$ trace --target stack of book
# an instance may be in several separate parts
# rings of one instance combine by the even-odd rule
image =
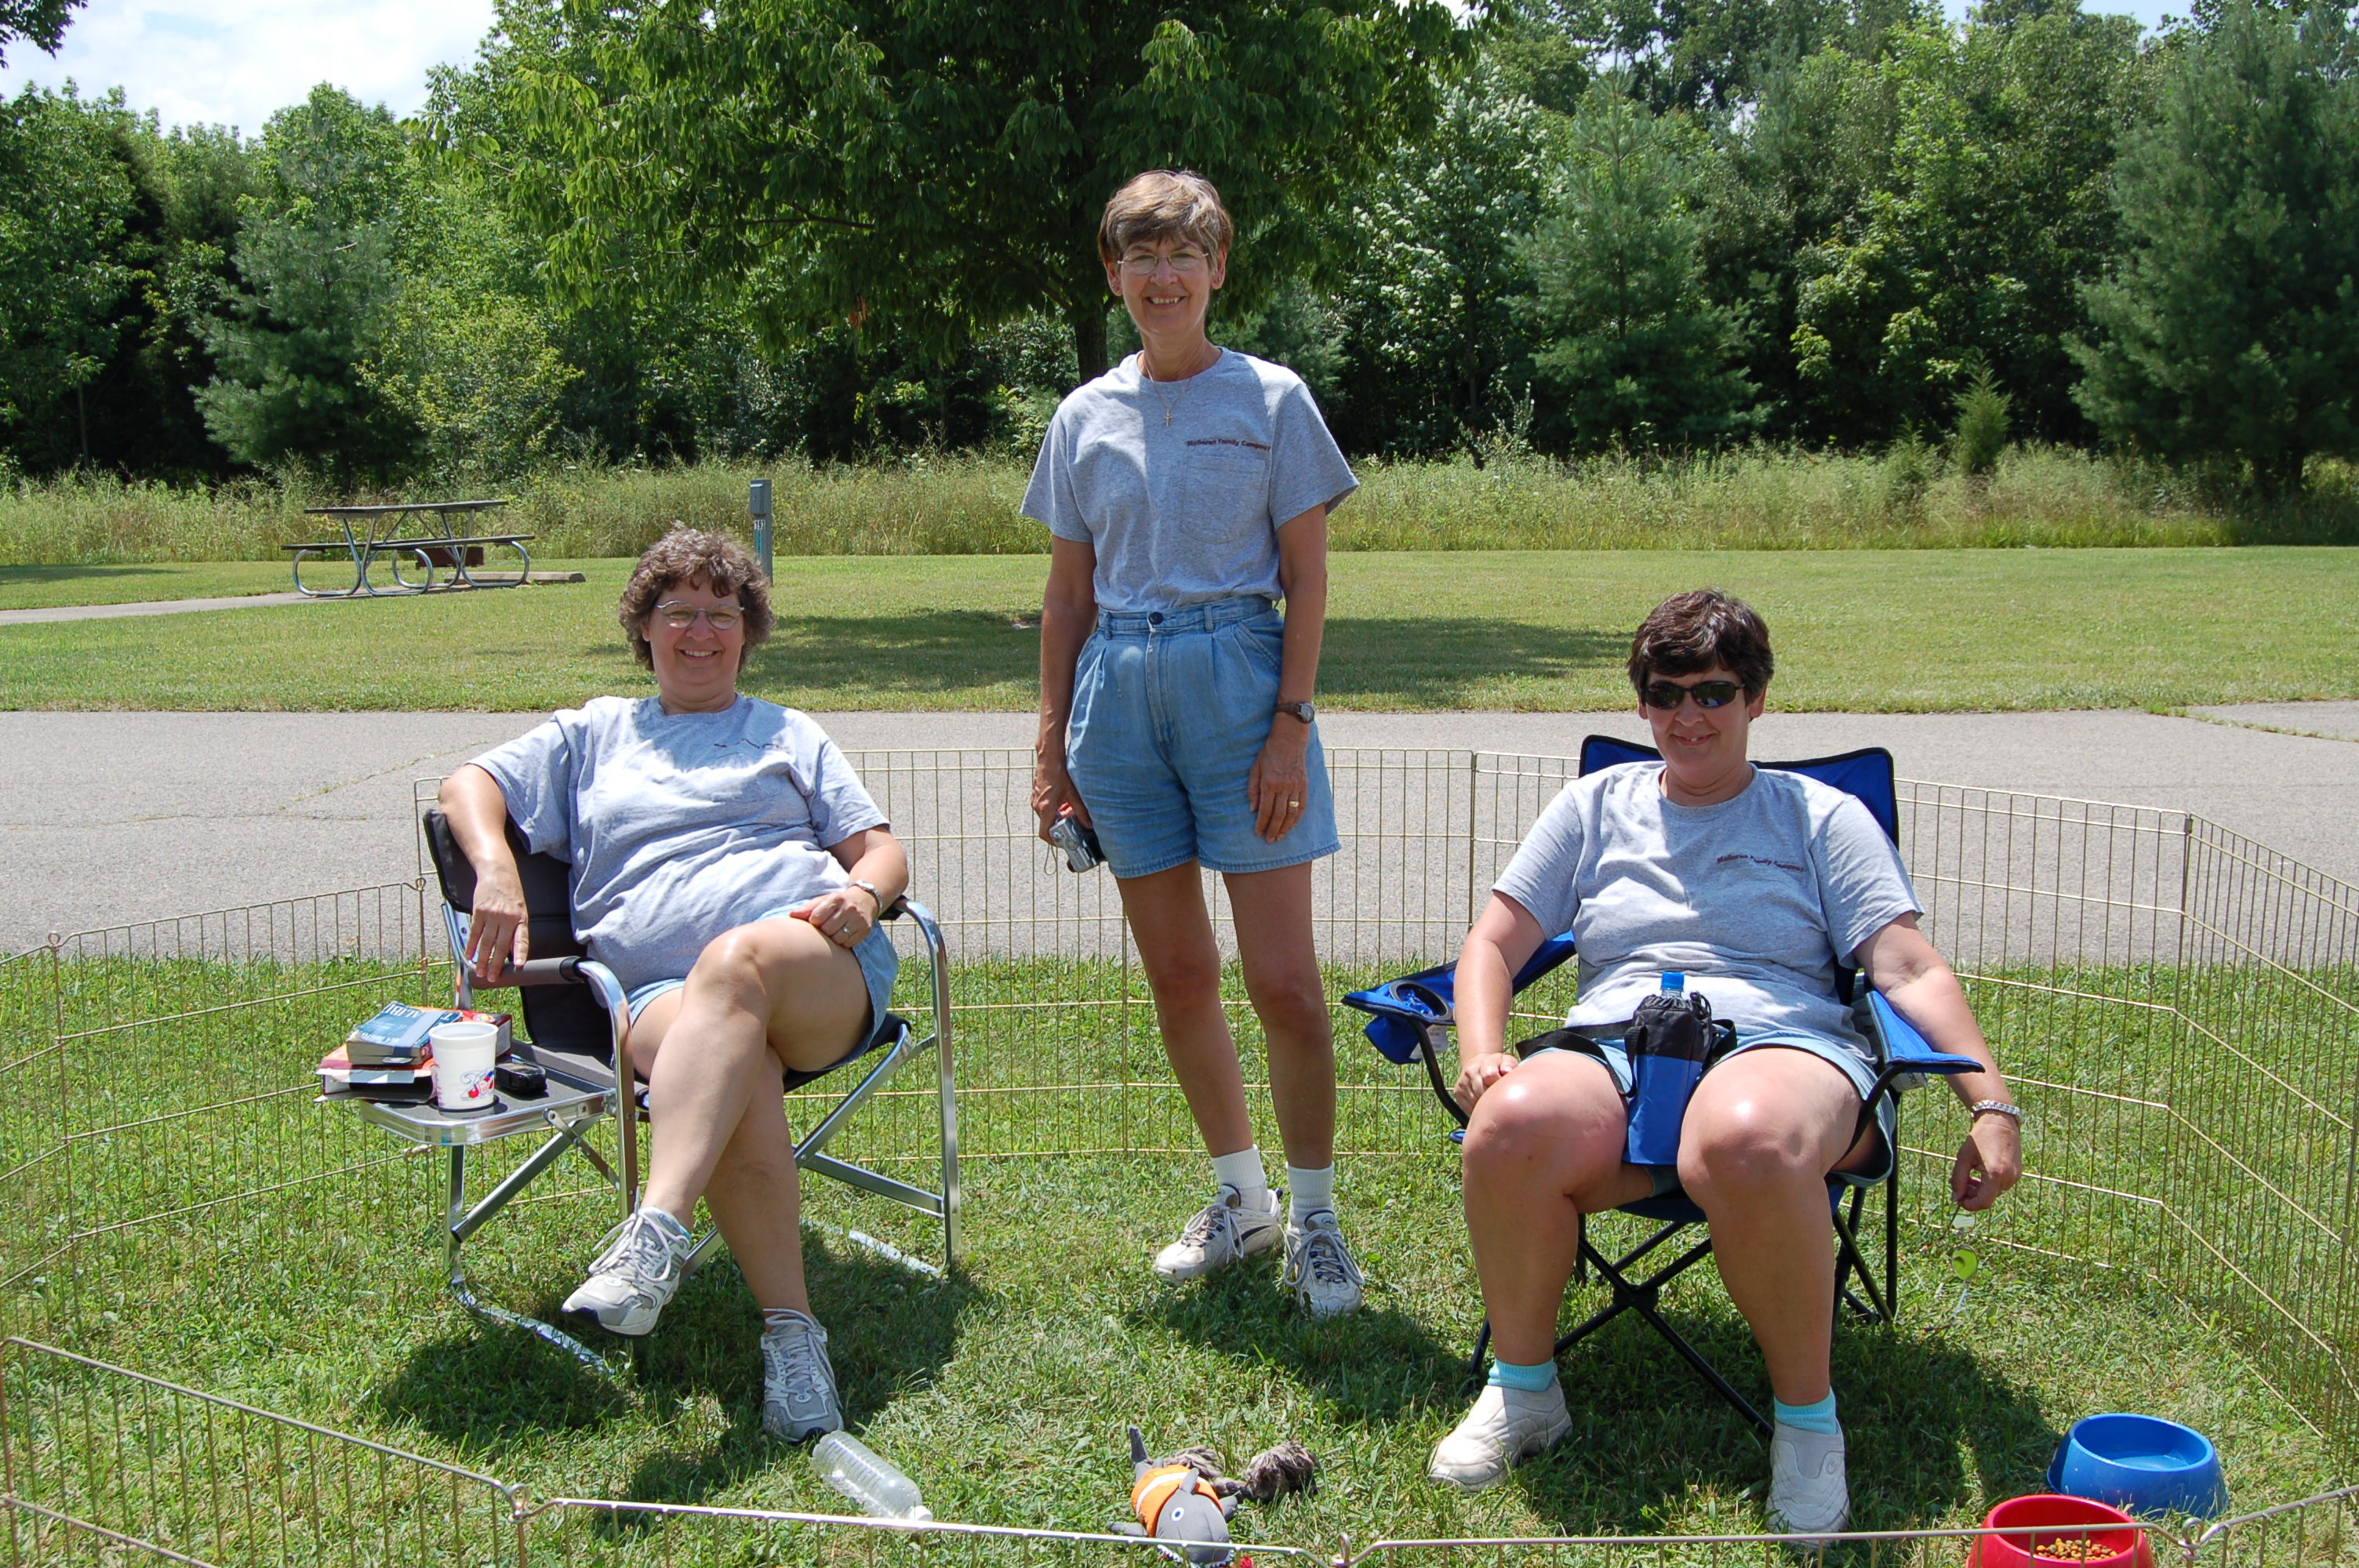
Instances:
[[[323,1098],[352,1098],[395,1103],[420,1103],[432,1098],[430,1031],[442,1022],[482,1022],[497,1025],[499,1054],[506,1055],[511,1046],[512,1015],[453,1009],[429,1009],[395,1001],[350,1032],[344,1043],[321,1060],[319,1068]]]

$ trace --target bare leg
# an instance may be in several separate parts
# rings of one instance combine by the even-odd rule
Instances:
[[[1527,1367],[1551,1359],[1559,1307],[1578,1255],[1581,1217],[1647,1195],[1651,1184],[1646,1173],[1621,1162],[1626,1129],[1623,1105],[1609,1070],[1593,1057],[1553,1051],[1527,1060],[1489,1089],[1476,1104],[1463,1148],[1463,1197],[1468,1227],[1497,1357]]]
[[[1117,881],[1156,1006],[1158,1025],[1167,1054],[1209,1152],[1215,1156],[1241,1152],[1255,1142],[1234,1042],[1219,1001],[1220,960],[1196,863],[1192,861],[1151,875]]]
[[[1777,1399],[1788,1404],[1812,1404],[1829,1393],[1834,1255],[1825,1177],[1840,1162],[1865,1152],[1853,1146],[1860,1100],[1842,1071],[1804,1051],[1766,1046],[1739,1055],[1713,1069],[1700,1084],[1684,1119],[1679,1165],[1682,1185],[1710,1218],[1715,1261],[1731,1297],[1759,1343]]]
[[[825,1067],[852,1051],[866,1021],[868,997],[857,960],[799,920],[777,919],[734,928],[707,946],[681,991],[651,1003],[634,1032],[636,1057],[647,1064],[656,1131],[644,1201],[688,1223],[699,1195],[705,1197],[760,1305],[807,1310],[799,1234],[799,1184],[781,1100],[781,1071]]]
[[[1271,1093],[1288,1164],[1311,1171],[1332,1163],[1337,1094],[1332,1022],[1313,942],[1310,864],[1306,863],[1263,872],[1230,874],[1226,877],[1246,990],[1267,1041]]]

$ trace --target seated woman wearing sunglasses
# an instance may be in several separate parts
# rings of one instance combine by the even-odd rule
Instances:
[[[763,1314],[764,1430],[795,1441],[842,1425],[825,1334],[810,1312],[800,1250],[798,1175],[781,1093],[782,1070],[821,1070],[848,1057],[886,1010],[897,958],[877,922],[908,883],[906,855],[835,743],[807,716],[736,692],[742,665],[772,630],[767,582],[746,550],[719,535],[676,528],[644,555],[625,589],[618,613],[638,659],[655,676],[654,697],[592,698],[462,767],[443,784],[440,799],[456,840],[479,875],[466,957],[478,979],[490,984],[530,956],[525,897],[504,824],[512,816],[530,849],[568,860],[574,929],[628,991],[633,1063],[647,1080],[655,1135],[645,1194],[565,1304],[620,1336],[647,1335],[681,1281],[695,1205],[703,1198]]]
[[[1975,1114],[1952,1171],[1952,1195],[1965,1209],[1987,1208],[2021,1173],[2017,1114],[1953,972],[1919,932],[1913,891],[1892,846],[1864,806],[1841,791],[1793,773],[1758,771],[1746,760],[1749,723],[1759,716],[1774,665],[1766,626],[1744,603],[1708,589],[1665,600],[1636,633],[1627,667],[1663,761],[1604,768],[1566,785],[1521,844],[1464,943],[1456,973],[1457,1098],[1473,1113],[1463,1149],[1463,1201],[1497,1360],[1475,1408],[1433,1454],[1432,1477],[1474,1490],[1565,1435],[1571,1424],[1552,1355],[1559,1305],[1577,1256],[1580,1217],[1680,1186],[1707,1214],[1720,1274],[1762,1348],[1777,1402],[1768,1509],[1776,1530],[1810,1536],[1841,1530],[1848,1517],[1844,1446],[1829,1379],[1834,1270],[1826,1178],[1880,1181],[1893,1160],[1889,1126],[1857,1129],[1879,1065],[1834,993],[1834,968],[1857,964],[1935,1046],[1986,1065],[1951,1082]],[[1580,994],[1568,1025],[1611,1025],[1630,1018],[1672,971],[1736,1028],[1736,1046],[1710,1065],[1687,1106],[1671,1169],[1625,1162],[1629,1061],[1612,1032],[1595,1050],[1544,1050],[1520,1061],[1506,1048],[1512,978],[1547,935],[1570,930],[1577,938]]]

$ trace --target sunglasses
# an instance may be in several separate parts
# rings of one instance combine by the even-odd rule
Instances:
[[[1687,697],[1692,697],[1700,709],[1716,709],[1734,701],[1744,690],[1740,683],[1727,680],[1711,680],[1682,686],[1669,680],[1658,679],[1647,683],[1641,689],[1642,699],[1648,707],[1667,710],[1677,710]]]
[[[667,601],[656,607],[656,613],[667,626],[676,631],[686,631],[692,627],[701,615],[714,634],[724,635],[737,629],[744,616],[738,609],[693,607],[676,601]]]

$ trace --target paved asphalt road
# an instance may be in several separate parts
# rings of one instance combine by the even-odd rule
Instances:
[[[16,952],[62,933],[397,881],[417,874],[409,805],[413,781],[436,776],[535,722],[523,713],[230,714],[0,712],[0,830],[9,897],[0,912],[0,952]],[[1759,724],[1755,754],[1766,758],[1816,755],[1874,743],[1890,747],[1905,777],[2194,811],[2340,878],[2359,884],[2359,702],[2212,710],[2212,719],[2118,711],[1945,715],[1775,715]],[[1522,753],[1569,755],[1592,730],[1642,737],[1641,721],[1627,714],[1337,714],[1321,720],[1329,745],[1473,748]],[[1032,729],[1027,714],[856,714],[819,716],[845,748],[1026,747]]]

